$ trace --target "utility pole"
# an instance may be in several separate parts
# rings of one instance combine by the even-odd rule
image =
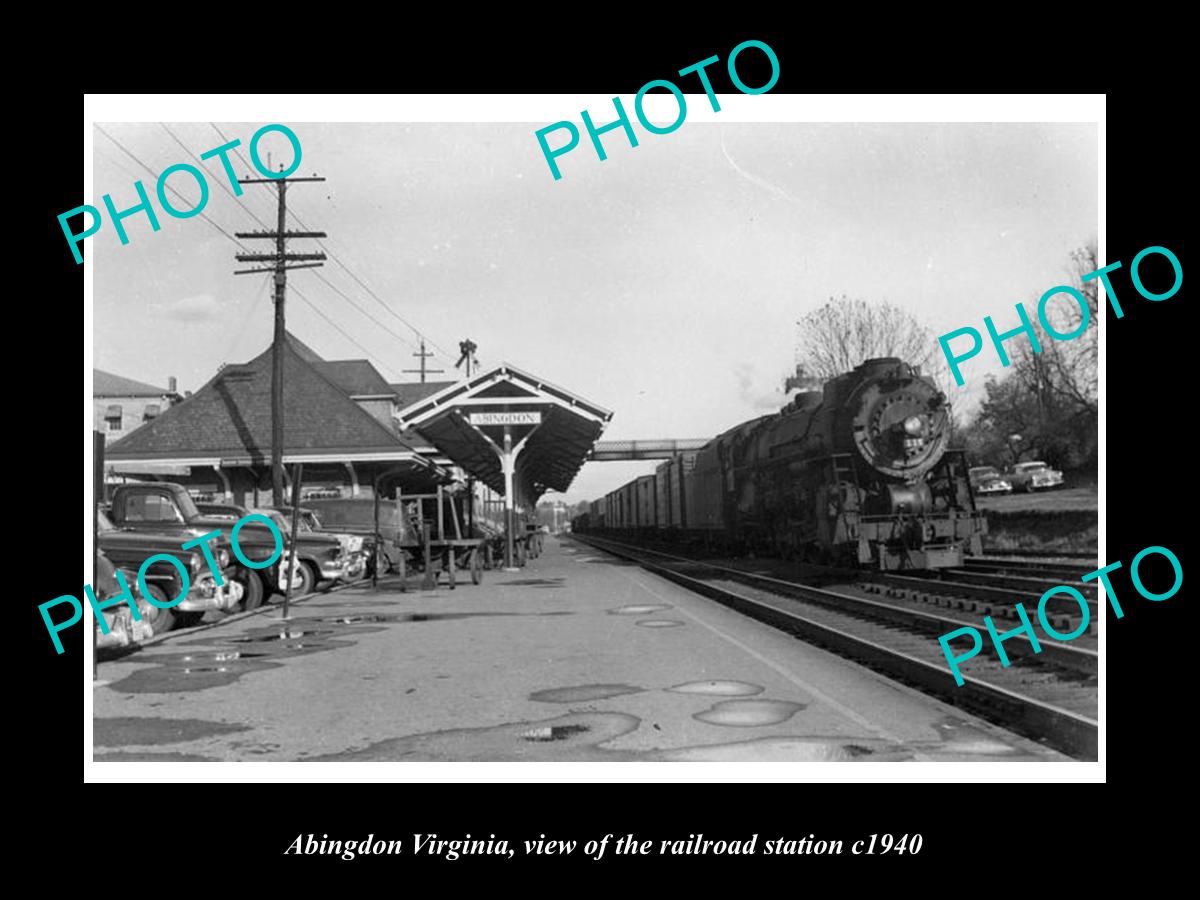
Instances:
[[[420,373],[420,382],[425,384],[427,372],[433,374],[439,374],[444,372],[444,370],[437,370],[427,369],[426,364],[426,359],[434,356],[434,354],[426,351],[424,338],[420,337],[420,352],[411,354],[412,356],[420,358],[420,368],[412,370],[401,370],[405,373]]]
[[[290,238],[325,238],[326,232],[286,232],[286,193],[288,184],[296,182],[324,182],[324,177],[308,177],[254,178],[239,179],[239,184],[273,184],[277,186],[278,198],[277,230],[234,233],[237,238],[260,239],[274,239],[275,254],[235,254],[236,261],[266,264],[257,268],[237,270],[233,274],[248,274],[274,271],[275,295],[274,329],[272,347],[272,383],[271,398],[272,420],[271,457],[273,499],[276,506],[286,505],[283,481],[283,343],[285,339],[285,291],[287,270],[321,266],[326,257],[324,253],[286,253],[286,241]],[[300,265],[287,265],[295,261]]]

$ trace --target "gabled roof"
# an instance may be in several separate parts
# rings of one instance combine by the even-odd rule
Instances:
[[[565,492],[612,416],[611,412],[506,362],[463,381],[452,382],[400,409],[396,416],[402,430],[415,429],[429,438],[444,455],[498,492],[504,492],[504,478],[497,453],[499,433],[490,423],[471,424],[471,414],[484,412],[506,414],[537,413],[538,426],[513,439],[522,441],[522,448],[516,459],[516,491],[519,497],[533,503],[547,488]]]
[[[167,396],[174,393],[166,388],[159,387],[93,368],[93,397],[156,397]]]
[[[226,459],[254,465],[269,462],[271,442],[271,384],[272,356],[270,347],[246,364],[227,365],[183,403],[175,405],[144,426],[111,445],[105,453],[110,460],[188,459]],[[360,407],[323,370],[325,361],[288,333],[284,346],[284,446],[285,456],[308,455],[339,457],[360,454],[383,455],[385,459],[414,451],[394,432]]]
[[[397,396],[398,408],[402,410],[423,399],[441,391],[457,383],[456,381],[438,381],[436,382],[424,382],[392,383],[388,386]]]

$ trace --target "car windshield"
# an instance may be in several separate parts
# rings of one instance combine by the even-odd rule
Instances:
[[[277,510],[265,509],[256,509],[251,511],[252,513],[268,517],[279,527],[284,534],[290,533],[290,523],[286,517]]]
[[[302,510],[300,520],[306,530],[312,531],[316,531],[321,528],[321,524],[315,513],[309,510]]]
[[[1035,471],[1046,468],[1046,463],[1038,461],[1036,462],[1023,463],[1021,467],[1023,471]]]
[[[970,474],[977,477],[994,476],[999,474],[995,467],[979,467],[970,469]]]

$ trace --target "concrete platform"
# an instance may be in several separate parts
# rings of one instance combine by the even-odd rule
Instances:
[[[184,630],[121,660],[101,662],[94,698],[95,760],[475,760],[480,761],[811,760],[1066,760],[1056,753],[709,601],[634,566],[570,541],[550,538],[544,554],[518,573],[486,572],[483,585],[401,593],[395,584],[377,590],[357,587],[306,599],[284,623],[277,606],[203,629]]]

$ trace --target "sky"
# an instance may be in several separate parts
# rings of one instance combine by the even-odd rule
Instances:
[[[796,364],[796,320],[834,295],[890,302],[913,313],[935,336],[994,316],[999,328],[1018,324],[1014,306],[1068,280],[1069,253],[1097,235],[1097,138],[1094,124],[692,124],[667,135],[641,134],[638,148],[629,147],[619,130],[604,136],[609,159],[600,162],[586,141],[558,160],[564,178],[554,181],[532,133],[544,124],[291,124],[304,150],[298,175],[318,174],[328,180],[290,187],[287,203],[308,229],[326,231],[333,258],[322,268],[288,273],[287,328],[327,359],[369,358],[389,381],[412,380],[418,330],[438,355],[428,364],[453,376],[459,340],[473,339],[484,367],[508,361],[615,412],[604,439],[705,438],[785,404],[782,382]],[[269,275],[234,275],[236,244],[202,218],[172,219],[159,211],[161,230],[155,233],[141,213],[125,220],[130,242],[122,247],[110,222],[86,244],[95,261],[95,367],[160,386],[176,375],[180,390],[195,390],[223,363],[248,361],[269,345],[272,327]],[[157,173],[226,142],[219,132],[246,145],[261,123],[101,123],[94,136],[94,205],[108,192],[119,210],[136,204],[133,181],[140,178],[152,194]],[[204,164],[211,193],[204,214],[227,233],[275,228],[275,189],[251,184],[237,200],[218,185],[229,183],[215,158]],[[563,499],[574,502],[603,495],[656,463],[587,463]],[[977,406],[986,375],[1002,372],[994,353],[986,352],[963,367],[967,383],[950,396],[961,411]],[[292,159],[286,139],[270,133],[260,146],[277,163]],[[169,182],[192,204],[199,189],[185,172]],[[290,251],[316,250],[315,241],[295,240]],[[267,241],[242,241],[253,250],[271,251]],[[239,178],[249,166],[232,156]]]

